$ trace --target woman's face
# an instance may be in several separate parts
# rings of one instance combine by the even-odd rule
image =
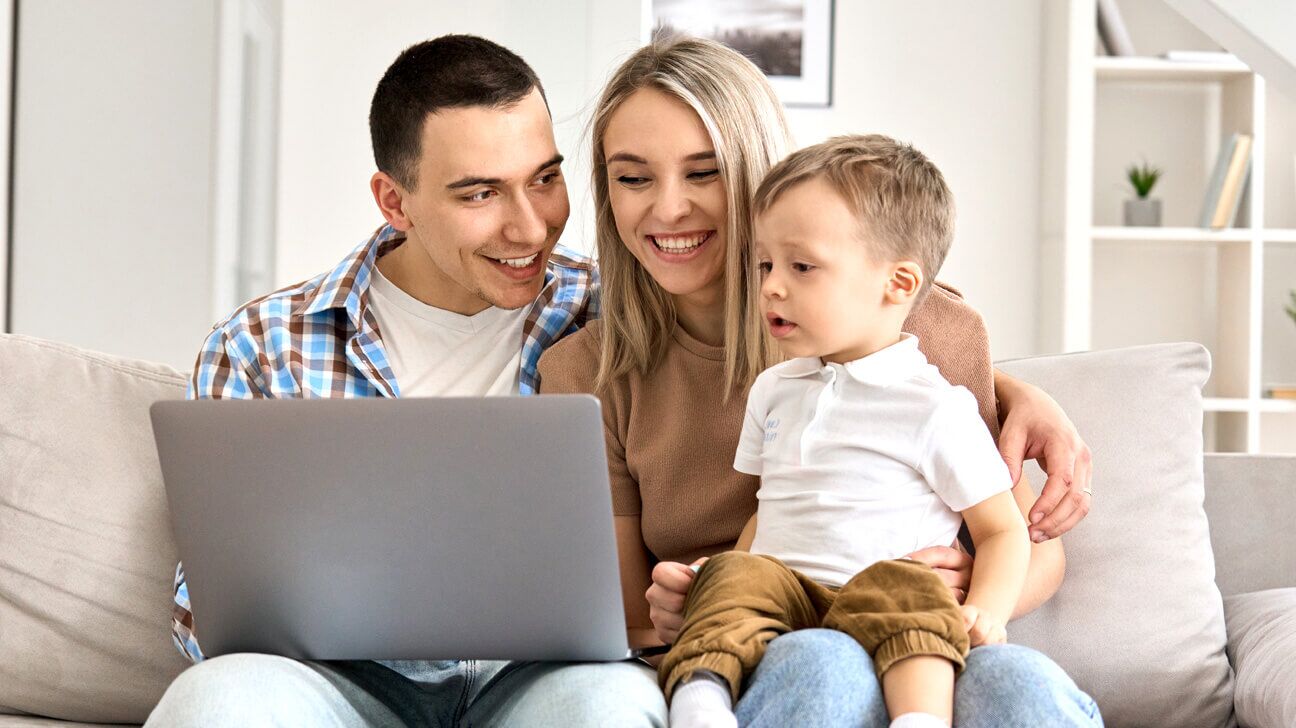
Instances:
[[[641,88],[624,101],[609,119],[602,146],[607,163],[610,204],[621,241],[660,286],[673,296],[686,297],[723,286],[726,239],[727,196],[711,140],[698,114],[675,97],[653,88]]]

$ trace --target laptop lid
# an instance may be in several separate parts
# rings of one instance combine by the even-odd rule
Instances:
[[[486,398],[165,401],[152,405],[151,415],[180,555],[184,564],[197,637],[207,656],[251,651],[305,659],[492,659],[588,661],[625,659],[628,655],[599,402],[589,395]]]

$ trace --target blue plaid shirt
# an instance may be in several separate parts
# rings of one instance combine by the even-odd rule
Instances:
[[[400,396],[400,390],[384,350],[376,321],[368,306],[368,293],[378,258],[403,243],[406,236],[388,225],[381,228],[329,272],[247,303],[214,327],[201,348],[187,393],[190,399],[294,398]],[[526,396],[537,392],[539,381],[537,367],[541,354],[551,345],[598,315],[598,278],[592,260],[559,245],[549,259],[544,285],[524,324],[519,392]],[[194,662],[204,659],[194,631],[183,564],[176,565],[172,633],[177,647]]]

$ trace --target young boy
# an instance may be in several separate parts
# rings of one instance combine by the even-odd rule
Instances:
[[[762,373],[752,387],[734,468],[761,476],[758,508],[734,551],[715,556],[703,566],[688,594],[683,629],[660,671],[674,727],[737,725],[731,708],[744,678],[757,666],[770,639],[790,630],[824,626],[847,632],[870,652],[894,726],[950,726],[954,681],[970,646],[1006,641],[1005,626],[1023,585],[1030,554],[1025,523],[1009,491],[1010,477],[967,389],[949,384],[900,327],[939,270],[952,240],[953,199],[939,171],[921,152],[884,136],[841,136],[793,154],[770,171],[755,195],[755,243],[762,279],[761,296],[770,331],[791,359]],[[978,551],[965,605],[960,605],[931,567],[901,557],[924,547],[953,544],[961,523],[966,522]]]

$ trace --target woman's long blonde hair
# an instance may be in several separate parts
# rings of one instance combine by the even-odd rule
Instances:
[[[653,279],[620,239],[611,207],[604,140],[611,116],[635,91],[649,86],[674,96],[696,111],[711,138],[727,197],[725,284],[725,397],[751,384],[760,372],[778,360],[759,308],[759,274],[753,262],[751,213],[753,196],[765,173],[791,149],[791,140],[780,102],[762,72],[746,58],[718,42],[685,36],[658,38],[632,55],[612,74],[598,102],[592,121],[593,166],[592,181],[596,218],[596,240],[601,280],[602,354],[595,387],[635,371],[646,374],[662,361],[677,320],[671,298]]]

